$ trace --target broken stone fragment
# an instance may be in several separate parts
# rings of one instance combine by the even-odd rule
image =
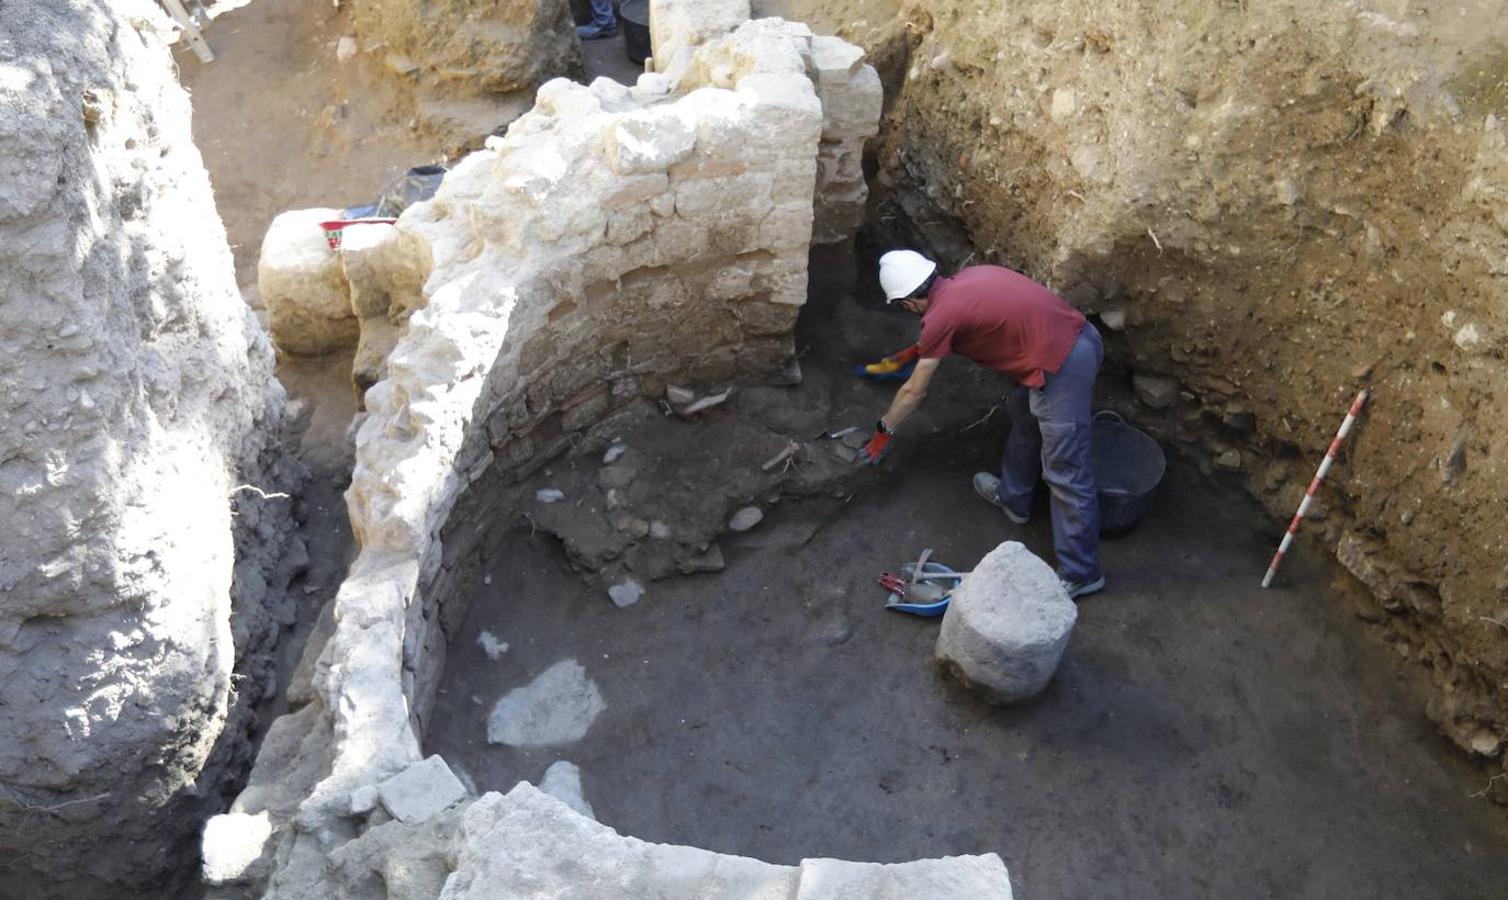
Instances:
[[[690,574],[720,571],[726,567],[723,553],[718,543],[713,542],[701,553],[684,561],[679,567],[680,571],[684,574]]]
[[[753,505],[736,511],[727,524],[728,529],[735,532],[745,532],[759,524],[764,518],[763,511]]]
[[[271,823],[268,813],[264,811],[255,815],[232,813],[214,816],[206,823],[202,837],[202,874],[205,882],[216,886],[248,882],[258,879],[271,861],[263,858],[264,849],[271,832]]]
[[[604,489],[625,489],[631,484],[637,475],[637,470],[633,467],[622,463],[602,468],[597,474],[597,484]]]
[[[1018,542],[1005,542],[984,557],[954,593],[940,630],[935,652],[944,669],[997,703],[1019,703],[1037,695],[1045,688],[1056,670],[1076,620],[1077,609],[1052,569]]]
[[[1242,470],[1242,456],[1238,449],[1230,449],[1218,454],[1213,461],[1215,470],[1234,473]]]
[[[1103,311],[1100,315],[1101,322],[1108,328],[1113,331],[1119,332],[1124,330],[1126,326],[1127,316],[1125,310],[1116,308]]]
[[[439,755],[433,755],[415,763],[377,786],[378,797],[386,810],[397,819],[407,824],[420,824],[440,811],[464,798],[466,794],[465,787]]]
[[[630,578],[609,587],[607,592],[614,605],[620,608],[625,608],[634,604],[644,595],[644,587],[635,580]]]
[[[536,491],[535,497],[536,501],[545,504],[549,504],[557,502],[565,498],[565,494],[560,490],[553,488],[543,488]]]
[[[548,766],[539,784],[540,790],[554,797],[582,815],[595,819],[594,809],[584,796],[580,768],[567,760],[560,760]]]
[[[487,738],[489,743],[520,747],[549,746],[575,742],[585,736],[596,717],[606,706],[596,685],[588,676],[585,669],[575,659],[566,659],[552,665],[528,684],[510,692],[498,701],[488,719]]]
[[[1138,399],[1149,408],[1161,410],[1171,407],[1177,401],[1179,394],[1179,384],[1176,379],[1165,376],[1142,373],[1136,373],[1132,380],[1133,388]]]
[[[376,785],[365,785],[352,791],[349,801],[350,812],[354,815],[362,815],[374,809],[379,801],[379,794]]]

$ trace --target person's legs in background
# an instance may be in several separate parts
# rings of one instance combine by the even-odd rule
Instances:
[[[592,20],[590,24],[577,27],[578,36],[583,40],[592,40],[613,37],[617,32],[617,25],[613,7],[612,0],[591,0],[592,12]]]
[[[1029,516],[1034,492],[1042,473],[1042,439],[1037,420],[1030,409],[1029,390],[1023,386],[1014,385],[1004,405],[1011,425],[1002,456],[1000,480],[996,495],[1003,506],[1017,518],[1024,520]]]
[[[1058,574],[1073,595],[1092,592],[1104,586],[1099,561],[1099,504],[1091,463],[1093,386],[1103,354],[1100,338],[1093,326],[1086,323],[1076,344],[1058,372],[1047,376],[1045,388],[1030,393],[1030,407],[1040,429],[1042,474],[1051,491],[1051,509]]]

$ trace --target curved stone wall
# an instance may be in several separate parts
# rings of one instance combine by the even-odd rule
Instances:
[[[405,212],[396,228],[427,245],[434,268],[378,383],[368,391],[348,504],[361,551],[334,603],[335,631],[319,656],[313,702],[274,723],[247,791],[205,833],[205,875],[229,896],[249,886],[271,896],[376,896],[401,880],[409,896],[482,896],[510,877],[491,868],[513,866],[531,887],[514,895],[552,895],[546,883],[599,896],[644,896],[643,891],[720,897],[737,891],[708,873],[758,869],[801,896],[841,896],[861,885],[865,896],[913,896],[912,889],[988,884],[990,896],[1010,896],[1004,867],[995,855],[893,867],[813,861],[811,874],[686,848],[657,848],[617,836],[522,787],[445,810],[466,792],[439,758],[419,759],[419,742],[444,658],[447,628],[461,619],[457,589],[488,526],[516,503],[516,479],[639,406],[661,399],[671,384],[778,377],[793,372],[792,328],[804,298],[824,136],[833,126],[850,142],[874,130],[879,111],[878,80],[856,54],[814,39],[804,26],[766,19],[694,49],[679,75],[646,74],[632,89],[601,79],[588,88],[558,80],[542,87],[534,110],[451,171],[436,197]],[[452,517],[462,493],[471,500],[464,522]],[[582,859],[607,866],[608,874],[584,872]],[[613,860],[626,854],[641,861],[623,871]],[[389,864],[399,844],[405,863]]]

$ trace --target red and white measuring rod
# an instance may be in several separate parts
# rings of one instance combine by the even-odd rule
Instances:
[[[1357,418],[1368,396],[1368,390],[1362,389],[1355,398],[1306,492],[1261,582],[1263,588],[1269,588],[1276,573],[1298,530],[1300,524],[1310,508],[1318,489],[1331,467],[1340,448]]]

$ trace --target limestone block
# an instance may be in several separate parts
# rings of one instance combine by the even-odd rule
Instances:
[[[465,797],[466,789],[440,756],[433,755],[415,763],[377,786],[378,796],[386,810],[397,819],[407,824],[417,824],[425,821],[435,814]]]
[[[878,73],[872,66],[863,65],[847,82],[818,84],[818,94],[825,116],[823,139],[838,140],[851,137],[866,138],[877,134],[883,102],[883,91]]]
[[[1018,542],[1005,542],[984,557],[955,592],[943,621],[936,646],[936,657],[945,668],[998,703],[1013,703],[1027,700],[1044,690],[1064,652],[1078,612],[1053,570]]]
[[[269,861],[264,858],[264,851],[272,830],[269,815],[265,811],[257,814],[231,813],[214,816],[205,825],[202,837],[202,876],[208,884],[217,886],[251,881],[263,874]]]
[[[344,231],[339,256],[348,285],[352,312],[359,320],[383,315],[396,320],[423,304],[422,288],[433,268],[433,257],[428,243],[413,232],[388,224],[349,225]]]
[[[814,36],[810,43],[810,62],[820,90],[831,86],[847,84],[863,66],[864,50],[836,36]]]
[[[386,360],[402,334],[402,327],[393,324],[385,315],[361,320],[358,343],[352,367],[352,377],[357,390],[362,393],[386,376]]]
[[[654,70],[661,73],[669,71],[671,63],[678,51],[690,49],[733,30],[751,18],[750,0],[651,0],[649,7]]]
[[[1013,900],[1007,868],[996,853],[980,855],[956,856],[894,864],[851,862],[832,859],[804,859],[801,864],[796,900],[912,900],[919,897],[935,900]]]
[[[607,142],[609,160],[615,172],[630,175],[662,171],[680,161],[690,154],[695,144],[695,135],[671,106],[662,106],[618,117],[609,130]]]
[[[273,219],[264,237],[258,267],[258,290],[268,312],[273,341],[285,352],[296,355],[318,355],[355,346],[359,332],[339,254],[329,248],[320,222],[340,217],[338,209],[316,209],[286,211]]]
[[[487,793],[465,811],[457,842],[456,869],[447,880],[439,900],[488,900],[499,897],[522,898],[572,897],[626,900],[633,898],[740,898],[744,900],[787,900],[796,895],[798,869],[689,847],[655,844],[624,836],[570,809],[566,804],[523,782],[506,795]]]

